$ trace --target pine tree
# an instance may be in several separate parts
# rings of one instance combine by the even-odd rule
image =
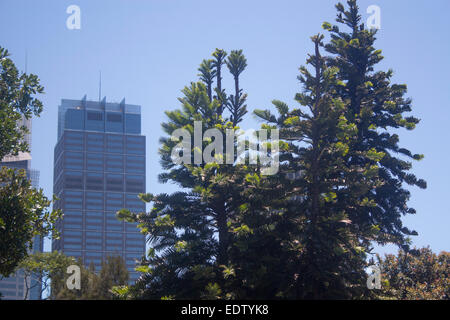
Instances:
[[[112,299],[113,295],[111,289],[116,286],[123,286],[128,284],[129,275],[124,259],[120,256],[108,256],[102,263],[101,269],[98,276],[98,283],[95,289],[98,295],[102,299]]]
[[[239,81],[239,77],[241,73],[246,69],[247,63],[246,59],[242,53],[242,50],[233,50],[229,56],[226,63],[228,68],[230,72],[233,76],[235,87],[235,94],[230,96],[228,107],[230,111],[231,115],[230,120],[235,127],[239,121],[247,112],[245,103],[247,96],[244,94],[242,94],[242,89],[240,89]]]
[[[400,245],[403,249],[408,250],[408,236],[417,235],[417,231],[411,231],[402,224],[401,217],[408,214],[414,214],[416,210],[406,205],[410,197],[410,192],[402,187],[405,184],[426,188],[426,182],[409,172],[413,165],[409,160],[421,160],[424,155],[414,154],[408,150],[399,146],[399,134],[389,132],[391,128],[413,130],[420,120],[405,113],[411,112],[411,99],[403,97],[407,91],[407,86],[403,84],[392,84],[391,79],[394,71],[375,71],[375,67],[383,58],[380,50],[376,50],[373,46],[376,39],[376,30],[366,30],[360,16],[356,0],[348,0],[348,10],[341,4],[335,5],[338,11],[337,22],[351,29],[350,32],[341,31],[339,27],[326,23],[322,26],[330,32],[331,40],[326,46],[326,50],[331,54],[327,62],[331,66],[339,67],[339,78],[344,84],[337,89],[336,95],[349,103],[345,116],[352,123],[356,126],[358,134],[357,141],[354,146],[355,150],[362,152],[371,151],[383,155],[377,163],[381,183],[375,188],[367,191],[364,197],[374,205],[369,208],[361,210],[357,208],[349,213],[351,221],[366,223],[367,228],[371,225],[379,231],[374,238],[364,240],[365,247],[370,247],[369,241],[376,241],[381,244],[392,243]],[[375,160],[359,157],[347,157],[348,165],[358,164],[365,165],[373,165]]]
[[[199,69],[201,82],[193,83],[182,90],[184,96],[180,99],[181,109],[165,112],[170,120],[162,125],[167,137],[161,138],[161,163],[165,172],[159,175],[161,183],[172,182],[187,190],[171,194],[141,195],[141,199],[154,205],[149,214],[134,215],[126,210],[119,212],[119,216],[130,221],[140,221],[143,232],[149,234],[149,240],[152,247],[149,253],[149,259],[142,261],[142,265],[139,269],[143,274],[142,278],[132,290],[135,296],[157,299],[166,298],[212,298],[225,297],[227,292],[225,274],[228,269],[231,232],[229,222],[237,212],[236,207],[239,203],[239,186],[245,177],[246,167],[229,165],[224,164],[224,155],[222,151],[212,150],[211,155],[215,160],[209,163],[197,163],[198,157],[215,139],[220,139],[225,148],[227,130],[235,130],[246,112],[245,105],[246,96],[239,85],[239,77],[246,67],[246,60],[241,51],[233,51],[229,58],[224,50],[218,49],[213,53],[213,59],[203,61]],[[180,142],[170,138],[176,129],[186,129],[190,134],[190,156],[191,164],[174,162],[172,154]],[[201,123],[203,133],[209,129],[217,130],[218,136],[203,139],[202,150],[195,149],[194,121]],[[227,65],[235,81],[235,94],[228,97],[222,85],[223,64]],[[225,110],[230,110],[231,118],[224,114]],[[215,78],[214,97],[211,92]]]
[[[340,84],[337,76],[338,68],[326,66],[326,59],[319,53],[324,35],[317,35],[311,38],[314,43],[314,54],[310,55],[306,63],[312,67],[312,74],[307,67],[301,67],[299,79],[303,86],[303,92],[297,94],[295,100],[303,107],[291,109],[282,101],[273,101],[279,115],[275,116],[268,111],[254,111],[258,116],[279,128],[281,139],[285,140],[280,161],[285,163],[281,171],[287,178],[278,177],[272,182],[278,185],[280,179],[284,179],[284,219],[290,233],[281,236],[280,241],[288,243],[287,253],[290,264],[285,265],[287,276],[285,289],[278,294],[284,297],[314,299],[333,298],[349,298],[349,292],[356,294],[355,290],[349,290],[350,284],[358,283],[357,275],[364,275],[362,253],[358,249],[358,240],[348,227],[350,223],[346,210],[337,200],[338,194],[347,199],[346,207],[362,205],[358,198],[363,190],[368,189],[377,183],[376,175],[368,175],[369,168],[354,166],[347,167],[344,158],[353,152],[350,146],[356,135],[356,127],[348,122],[345,117],[345,103],[339,98],[335,98],[335,90]]]
[[[213,60],[211,59],[205,60],[207,59],[203,60],[198,70],[200,73],[197,75],[199,76],[201,81],[207,86],[207,91],[209,99],[212,100],[212,87],[214,80],[216,76],[216,70],[214,69]]]
[[[391,84],[392,71],[375,71],[375,66],[382,58],[379,51],[373,48],[376,32],[363,28],[355,1],[349,0],[347,11],[341,3],[337,5],[337,22],[352,28],[350,33],[341,32],[338,27],[325,22],[322,27],[331,32],[331,42],[324,44],[324,35],[313,36],[314,52],[307,58],[307,67],[300,67],[302,90],[294,97],[301,107],[291,108],[283,101],[273,100],[277,115],[267,110],[256,110],[255,114],[265,122],[261,128],[269,131],[268,145],[272,143],[274,129],[280,132],[280,172],[272,176],[263,176],[261,169],[261,153],[256,166],[239,165],[234,157],[234,165],[223,165],[223,155],[216,152],[212,154],[216,161],[206,164],[180,164],[173,161],[172,152],[180,148],[180,141],[169,138],[179,127],[189,131],[190,146],[194,145],[194,121],[201,121],[203,130],[215,128],[223,134],[228,129],[236,129],[246,112],[246,96],[240,87],[239,78],[247,63],[241,51],[232,51],[229,57],[224,50],[215,50],[212,60],[205,60],[199,69],[202,82],[194,83],[184,89],[181,109],[166,113],[170,121],[162,125],[168,137],[161,138],[161,162],[165,172],[160,175],[161,182],[175,182],[185,190],[174,194],[140,195],[144,201],[154,203],[150,213],[134,215],[123,209],[118,215],[130,221],[138,221],[144,233],[149,234],[152,249],[140,268],[144,276],[130,291],[120,290],[122,296],[159,299],[222,298],[354,299],[371,296],[367,289],[365,268],[374,244],[394,243],[407,250],[410,235],[417,234],[402,225],[401,215],[416,213],[406,205],[410,195],[403,183],[423,187],[427,184],[410,173],[411,163],[399,158],[397,153],[417,161],[423,157],[398,146],[399,136],[389,131],[400,128],[413,129],[419,120],[404,113],[411,111],[411,100],[404,98],[406,85]],[[228,95],[222,87],[222,67],[225,63],[234,79],[234,94]],[[189,157],[194,161],[199,155],[199,151],[192,147]],[[212,138],[203,139],[203,150],[213,142]],[[321,55],[324,48],[328,55]]]
[[[288,254],[286,291],[278,292],[279,296],[298,298],[358,298],[368,294],[365,288],[366,274],[363,269],[374,242],[381,244],[393,243],[407,249],[408,240],[407,236],[417,234],[403,226],[400,218],[402,214],[415,213],[414,209],[408,207],[409,191],[401,187],[403,182],[425,188],[425,182],[407,172],[411,167],[410,163],[395,157],[396,152],[417,160],[423,157],[398,146],[398,135],[389,133],[389,128],[402,128],[413,129],[419,120],[411,116],[403,117],[403,113],[411,111],[411,100],[402,98],[406,91],[406,86],[389,83],[392,72],[374,72],[374,65],[381,60],[380,52],[372,47],[376,32],[366,30],[359,24],[360,18],[355,1],[348,1],[349,12],[339,3],[337,21],[351,27],[352,33],[341,32],[338,27],[324,22],[323,27],[331,32],[331,42],[324,47],[332,55],[323,57],[319,53],[323,36],[314,36],[315,54],[310,56],[307,62],[314,70],[313,74],[305,67],[300,68],[300,79],[305,91],[296,95],[295,100],[308,109],[291,109],[281,101],[274,101],[279,117],[261,109],[254,113],[272,125],[276,125],[280,130],[280,138],[286,142],[280,157],[281,171],[293,180],[285,184],[285,202],[283,215],[290,234],[278,236],[277,241],[292,249]],[[276,187],[279,182],[275,180],[271,183]]]

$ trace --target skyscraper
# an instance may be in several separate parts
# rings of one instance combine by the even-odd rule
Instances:
[[[135,224],[128,223],[117,220],[115,213],[123,207],[135,212],[145,211],[145,204],[138,198],[138,194],[145,192],[145,136],[141,135],[141,117],[140,106],[125,104],[125,99],[118,103],[107,103],[105,98],[101,101],[87,101],[86,96],[80,100],[63,99],[59,107],[58,120],[58,141],[54,150],[54,193],[59,199],[55,204],[55,208],[62,209],[64,216],[57,224],[61,239],[53,240],[52,248],[75,258],[81,258],[86,267],[93,263],[97,272],[100,268],[102,262],[108,256],[119,255],[123,257],[130,273],[130,281],[135,280],[138,276],[134,269],[137,260],[143,256],[145,251],[145,237],[140,233]]]
[[[25,278],[24,274],[22,270],[19,270],[9,277],[0,280],[0,290],[3,299],[18,300],[27,299],[36,300],[41,299],[41,292],[40,283],[38,280],[38,275],[35,275],[30,278]],[[31,183],[34,188],[38,188],[39,184],[39,171],[31,169],[31,151],[29,152],[21,152],[16,156],[9,155],[0,160],[0,167],[4,166],[20,170],[21,169],[25,170],[28,178],[31,180]],[[25,137],[25,140],[28,144],[30,151],[31,149],[31,132],[32,130],[31,119],[26,119],[23,116],[19,126],[26,126],[29,132]],[[33,240],[33,244],[32,253],[43,252],[43,240],[41,236],[36,236]]]

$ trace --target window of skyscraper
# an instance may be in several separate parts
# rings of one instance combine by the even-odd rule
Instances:
[[[104,125],[103,112],[91,111],[87,111],[86,130],[99,131],[104,131]]]
[[[123,222],[118,220],[116,217],[115,212],[107,212],[106,219],[106,230],[109,231],[123,231]]]
[[[64,239],[65,243],[80,244],[80,246],[82,242],[82,238],[80,237],[66,236],[65,234]]]
[[[125,114],[126,123],[125,121],[125,123],[126,133],[133,134],[140,134],[141,132],[141,116],[138,114]]]
[[[110,211],[114,211],[114,212],[124,208],[123,200],[123,196],[122,193],[107,193],[106,198],[106,210]]]
[[[81,244],[74,244],[64,243],[64,249],[70,249],[81,250]]]
[[[83,199],[82,192],[75,192],[65,191],[64,194],[65,208],[70,209],[82,209],[83,203]]]
[[[89,230],[94,231],[92,230],[98,231],[102,231],[103,229],[103,224],[90,224],[86,223],[86,230]]]
[[[86,215],[85,219],[86,223],[86,229],[91,230],[99,230],[103,229],[103,212],[99,211],[86,211]]]
[[[65,128],[69,129],[78,130],[83,130],[84,128],[84,110],[73,109],[69,109],[66,111],[65,118]]]
[[[126,158],[126,172],[133,173],[137,173],[144,174],[145,172],[145,158],[141,156],[135,156],[127,155]]]
[[[86,173],[86,189],[91,190],[103,190],[103,173],[87,172]]]
[[[86,170],[91,171],[103,171],[103,154],[99,153],[87,153],[86,156]]]
[[[64,187],[70,189],[82,189],[83,187],[83,181],[82,172],[76,171],[66,171],[65,174]]]
[[[83,150],[83,145],[84,139],[82,134],[73,132],[66,132],[66,134],[64,140],[64,146],[65,150],[72,150],[79,151]]]
[[[123,153],[123,136],[121,135],[106,135],[106,152],[111,153]]]
[[[103,210],[104,206],[103,196],[103,192],[86,192],[86,194],[85,198],[86,204],[85,208],[88,210]]]
[[[120,113],[114,113],[108,112],[107,115],[106,128],[106,132],[112,132],[123,133],[123,123],[122,114]]]
[[[67,230],[63,232],[64,236],[68,236],[77,237],[81,239],[82,237],[82,231],[75,231],[71,230]]]
[[[145,137],[139,136],[134,137],[132,136],[127,136],[126,139],[126,152],[127,154],[131,154],[144,155],[145,153]]]
[[[67,215],[65,214],[63,218],[64,221],[71,224],[73,223],[76,224],[82,224],[83,221],[81,216],[73,216]]]
[[[145,180],[144,176],[130,175],[126,175],[126,192],[136,193],[143,192],[144,190]]]
[[[81,145],[82,147],[84,140],[84,136],[82,133],[78,132],[76,132],[66,131],[64,141],[65,144],[74,145]]]
[[[106,171],[117,172],[123,172],[124,168],[123,169],[124,165],[123,156],[121,155],[106,155],[106,159],[105,157],[106,163]]]
[[[123,191],[123,175],[117,174],[106,174],[106,190],[109,191]]]
[[[101,134],[88,133],[86,137],[87,151],[103,152],[104,144],[104,139],[103,141],[104,136]]]
[[[83,157],[83,153],[79,152],[66,152],[65,157],[65,162],[64,164],[65,168],[70,169],[79,170],[83,170],[83,164],[84,160]]]

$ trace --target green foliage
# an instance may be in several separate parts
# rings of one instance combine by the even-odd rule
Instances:
[[[51,203],[44,195],[42,190],[33,189],[23,170],[17,171],[3,167],[0,172],[0,276],[9,276],[27,255],[32,246],[32,241],[35,235],[45,236],[52,231],[57,238],[56,230],[51,226],[61,216],[61,212],[47,210]],[[39,116],[43,109],[42,103],[34,96],[43,92],[43,88],[39,83],[38,76],[31,74],[20,73],[11,59],[7,50],[1,47],[0,49],[0,161],[6,156],[14,156],[21,152],[28,152],[28,146],[25,140],[25,135],[29,133],[26,127],[17,125],[23,119],[30,119],[33,115]]]
[[[214,60],[210,59],[207,60],[203,60],[198,70],[200,73],[197,75],[201,78],[200,79],[207,87],[208,96],[211,101],[212,98],[212,86],[214,79],[217,76],[216,71],[214,68]]]
[[[446,252],[442,252],[438,254],[433,253],[430,248],[422,248],[411,252],[399,251],[397,255],[387,254],[384,258],[377,256],[378,263],[382,272],[382,291],[379,295],[379,298],[386,299],[413,300],[450,300],[450,253]]]
[[[377,184],[377,176],[370,179],[364,175],[364,170],[356,165],[348,166],[345,159],[360,155],[354,148],[357,137],[356,125],[346,119],[346,101],[335,94],[339,86],[339,68],[327,66],[327,59],[320,54],[320,49],[323,45],[324,35],[318,35],[311,38],[314,44],[314,54],[309,56],[307,63],[312,70],[302,66],[299,79],[303,85],[303,92],[296,95],[296,99],[305,110],[297,109],[291,110],[277,108],[280,114],[269,117],[280,129],[280,136],[289,146],[281,152],[280,160],[283,164],[280,169],[280,175],[286,175],[290,172],[302,172],[297,178],[289,180],[281,176],[271,178],[266,182],[275,186],[282,185],[283,191],[281,197],[274,198],[270,193],[263,193],[266,205],[284,208],[282,222],[287,233],[272,233],[281,248],[281,252],[288,257],[284,264],[284,269],[287,274],[275,296],[286,298],[306,299],[347,298],[357,298],[362,296],[364,292],[365,262],[363,251],[359,250],[359,241],[352,229],[358,230],[358,226],[349,217],[348,208],[360,208],[360,194]],[[296,118],[296,121],[284,120]]]
[[[57,251],[50,252],[42,252],[31,254],[22,260],[18,268],[23,271],[25,279],[25,289],[28,293],[32,289],[36,286],[39,287],[41,296],[50,287],[50,283],[56,283],[65,278],[67,268],[71,265],[76,265],[77,261],[73,257],[68,257]],[[36,280],[32,286],[28,286],[32,283],[28,280],[32,279]],[[27,292],[25,296],[29,296]]]
[[[167,111],[168,122],[161,124],[167,136],[160,139],[162,145],[160,149],[161,163],[165,171],[159,177],[161,182],[174,182],[186,191],[171,194],[141,195],[141,199],[151,203],[153,207],[149,213],[136,215],[124,210],[118,211],[118,217],[125,220],[138,222],[142,232],[147,233],[152,247],[148,259],[144,259],[141,266],[136,269],[144,274],[136,285],[131,287],[126,294],[127,298],[176,299],[206,299],[226,296],[227,291],[225,277],[230,276],[222,272],[224,267],[229,269],[229,252],[235,226],[226,223],[239,213],[239,194],[243,187],[248,168],[244,166],[219,165],[220,155],[215,155],[218,162],[198,165],[184,164],[176,164],[172,161],[171,152],[180,141],[173,141],[170,137],[174,130],[183,128],[191,133],[191,146],[194,146],[194,121],[201,121],[203,131],[214,128],[220,131],[225,136],[227,130],[235,129],[246,113],[246,96],[240,87],[239,78],[248,64],[241,50],[232,50],[229,56],[224,50],[216,49],[211,60],[203,60],[199,70],[200,82],[192,83],[182,90],[183,97],[179,98],[182,107],[173,111]],[[234,80],[234,94],[228,95],[222,85],[223,67],[225,63]],[[212,143],[212,139],[204,139],[203,148]],[[193,147],[191,151],[192,163],[197,150]],[[216,95],[211,97],[212,85]]]
[[[59,210],[50,211],[48,208],[52,202],[43,194],[43,189],[37,190],[31,187],[31,183],[27,178],[24,170],[15,170],[4,167],[0,169],[0,275],[7,276],[14,272],[20,261],[26,258],[32,247],[32,243],[34,236],[38,235],[45,236],[51,231],[56,238],[57,234],[54,224],[61,215]]]
[[[362,211],[356,210],[350,214],[350,219],[364,217],[368,224],[380,225],[380,232],[375,240],[380,243],[396,243],[404,249],[408,249],[407,237],[417,233],[403,226],[400,217],[409,214],[414,214],[415,210],[406,205],[411,193],[401,186],[410,185],[426,188],[426,182],[410,173],[411,164],[399,158],[398,154],[412,160],[420,160],[424,157],[399,146],[399,135],[390,133],[390,129],[404,128],[411,131],[419,122],[418,118],[403,115],[412,111],[411,99],[405,97],[407,86],[391,83],[392,71],[376,71],[375,67],[383,58],[381,51],[374,48],[376,37],[376,30],[366,30],[361,22],[361,17],[355,0],[349,0],[346,7],[340,3],[336,7],[338,11],[337,20],[339,24],[329,28],[331,39],[324,47],[330,55],[327,59],[327,65],[340,69],[338,76],[346,85],[337,87],[334,95],[346,103],[347,107],[344,115],[348,122],[355,126],[356,139],[351,147],[357,152],[355,156],[347,155],[346,163],[348,167],[358,163],[363,166],[366,177],[373,179],[378,176],[378,182],[363,196],[373,201],[377,205]],[[349,33],[340,29],[342,24],[350,28]],[[350,46],[342,45],[349,42]]]
[[[423,157],[400,147],[398,135],[390,133],[392,129],[412,129],[420,120],[404,114],[411,111],[411,100],[405,98],[406,86],[391,83],[392,71],[375,71],[376,64],[382,60],[381,51],[374,49],[375,31],[364,30],[355,0],[348,0],[347,7],[338,3],[337,25],[323,24],[331,38],[326,44],[324,35],[313,36],[314,51],[299,70],[302,90],[294,96],[299,107],[291,108],[284,102],[273,100],[277,115],[268,110],[255,110],[255,115],[263,120],[263,129],[280,129],[280,170],[277,175],[263,176],[257,166],[212,164],[204,165],[174,164],[170,153],[179,142],[168,138],[175,129],[184,128],[190,132],[193,146],[193,121],[202,121],[203,130],[215,128],[221,131],[236,128],[246,112],[246,95],[241,93],[239,77],[247,62],[241,51],[232,51],[228,57],[225,51],[217,49],[213,54],[212,62],[203,62],[200,68],[201,81],[184,88],[179,110],[165,112],[170,120],[162,125],[168,137],[161,138],[161,162],[165,172],[160,175],[160,182],[174,182],[185,190],[171,194],[149,195],[144,199],[153,202],[150,213],[136,215],[123,210],[122,218],[138,222],[143,232],[148,233],[152,249],[150,257],[142,261],[142,278],[124,294],[127,298],[172,299],[351,299],[374,297],[366,286],[367,259],[375,244],[393,243],[408,251],[409,236],[417,233],[403,226],[401,216],[416,212],[406,204],[410,195],[403,185],[414,185],[424,188],[427,184],[410,173],[411,163],[398,158],[398,154],[418,161]],[[234,94],[228,95],[222,87],[222,67],[225,63],[235,81]],[[211,97],[208,87],[212,85],[213,73],[215,77],[215,95]],[[342,24],[351,30],[341,32]],[[212,142],[206,139],[203,148]],[[197,151],[193,147],[191,157]]]
[[[123,258],[119,256],[108,256],[106,260],[102,264],[101,269],[97,274],[92,264],[88,269],[84,267],[80,260],[76,264],[80,266],[81,276],[81,289],[67,289],[66,282],[69,274],[64,273],[67,267],[64,266],[63,272],[58,273],[56,277],[51,277],[51,294],[50,299],[57,300],[99,300],[126,299],[128,292],[128,283],[129,275]]]
[[[425,188],[426,183],[408,172],[411,168],[411,164],[397,158],[397,154],[419,160],[420,156],[398,146],[398,136],[389,132],[390,128],[413,129],[419,120],[410,116],[403,118],[402,114],[411,111],[411,100],[403,98],[407,86],[390,83],[392,72],[375,71],[375,66],[382,58],[380,51],[374,49],[375,31],[367,31],[361,23],[356,1],[349,0],[346,7],[340,3],[336,6],[338,10],[337,22],[351,28],[349,32],[342,31],[339,25],[323,24],[323,28],[331,33],[330,43],[323,44],[324,35],[311,37],[316,47],[306,62],[310,67],[301,67],[299,79],[303,86],[303,92],[297,94],[295,100],[304,108],[288,111],[277,102],[278,116],[268,111],[258,111],[254,114],[280,129],[280,138],[288,144],[288,148],[282,148],[280,174],[300,173],[298,177],[284,182],[282,176],[266,178],[261,184],[273,184],[272,191],[282,184],[281,205],[279,196],[259,189],[255,190],[264,200],[266,206],[284,208],[283,219],[284,226],[291,233],[280,234],[270,233],[282,246],[281,256],[284,251],[290,262],[282,265],[288,277],[296,280],[281,282],[277,297],[322,299],[327,298],[360,298],[371,295],[365,288],[366,253],[371,252],[373,241],[380,244],[394,243],[408,251],[408,236],[418,234],[404,227],[400,219],[402,215],[415,213],[414,209],[408,207],[409,192],[401,186],[405,183]],[[325,48],[329,55],[324,57],[320,54],[321,48]]]
[[[247,61],[241,50],[233,50],[228,57],[226,64],[230,72],[233,76],[235,84],[235,91],[234,95],[230,95],[227,105],[227,107],[231,113],[230,120],[235,127],[242,120],[243,116],[247,113],[247,109],[245,103],[247,95],[242,93],[239,84],[239,77],[244,70],[247,66]]]
[[[1,125],[0,134],[0,159],[2,159],[7,155],[16,155],[20,152],[28,151],[28,145],[23,139],[28,132],[25,126],[19,127],[17,125],[18,121],[23,117],[30,119],[32,115],[39,116],[43,109],[42,103],[33,95],[43,93],[44,88],[39,84],[39,80],[37,76],[32,74],[19,73],[14,63],[9,57],[8,51],[4,48],[0,47],[0,121]]]
[[[40,286],[41,294],[46,292],[48,288],[51,288],[50,295],[45,299],[56,300],[97,300],[126,299],[128,294],[128,283],[129,275],[123,258],[119,256],[109,256],[102,264],[100,271],[96,273],[92,264],[89,268],[85,268],[81,260],[76,260],[61,253],[56,251],[46,252],[31,254],[23,260],[18,267],[24,272],[26,280],[32,278],[37,280],[35,286]],[[81,289],[68,289],[66,283],[69,276],[66,269],[72,265],[76,265],[80,267],[81,277]],[[26,286],[25,290],[30,291],[33,287],[28,287],[29,281],[26,281]]]

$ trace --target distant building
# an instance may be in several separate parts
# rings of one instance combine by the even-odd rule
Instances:
[[[141,106],[125,104],[125,100],[119,103],[107,103],[105,98],[101,101],[88,101],[85,96],[82,100],[63,99],[59,107],[58,124],[58,140],[54,152],[54,193],[60,199],[55,204],[55,208],[63,209],[64,217],[56,225],[61,234],[59,239],[53,240],[52,248],[75,258],[81,258],[86,266],[93,264],[96,271],[100,270],[102,261],[108,256],[119,255],[123,257],[130,273],[130,281],[137,279],[138,273],[134,270],[136,263],[145,253],[145,237],[140,233],[135,224],[128,223],[117,220],[115,213],[123,207],[135,212],[145,212],[145,203],[138,199],[138,193],[145,193],[145,136],[141,135]]]
[[[15,274],[7,278],[0,280],[0,291],[2,294],[2,299],[9,300],[21,300],[26,299],[37,300],[41,300],[41,292],[40,283],[35,275],[30,279],[25,279],[24,275],[22,270],[18,270]],[[33,187],[38,188],[39,184],[39,171],[31,169],[31,152],[21,152],[16,156],[5,156],[0,163],[0,167],[6,166],[6,167],[25,170],[29,179],[30,179]],[[31,120],[23,119],[19,126],[26,126],[30,132],[25,136],[25,140],[28,144],[31,151]],[[36,236],[33,241],[33,248],[32,250],[34,253],[43,251],[43,240],[41,236]],[[28,294],[26,288],[30,288]]]

